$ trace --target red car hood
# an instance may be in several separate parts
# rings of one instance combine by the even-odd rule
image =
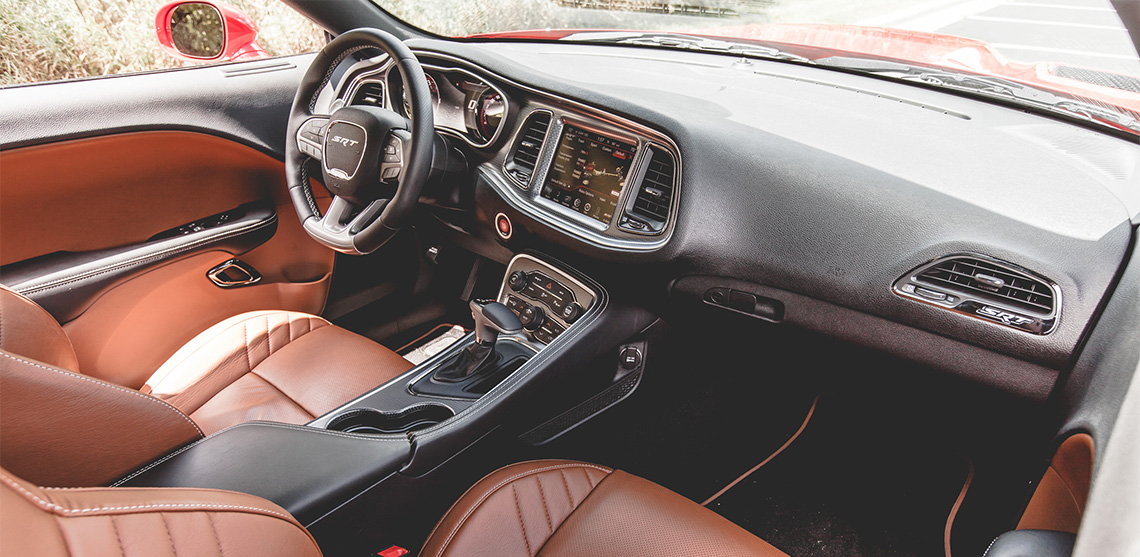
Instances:
[[[1112,105],[1140,114],[1140,94],[1059,76],[1054,73],[1059,64],[1048,62],[1025,64],[1011,62],[983,41],[940,34],[893,29],[847,25],[803,24],[761,24],[700,29],[692,32],[672,31],[715,38],[740,39],[772,44],[786,51],[814,60],[836,55],[859,54],[901,61],[913,64],[940,67],[1000,78],[1090,101]],[[556,40],[579,34],[598,33],[597,29],[573,30],[529,30],[473,35],[472,38],[511,38]]]

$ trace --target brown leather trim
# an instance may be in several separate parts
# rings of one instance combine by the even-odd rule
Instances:
[[[953,526],[957,515],[972,483],[975,475],[975,469],[972,461],[967,459],[968,469],[968,474],[956,499],[949,512],[944,529],[944,551],[945,557],[952,557],[952,547],[951,543]]]
[[[574,557],[585,555],[596,557],[623,557],[631,555],[651,555],[657,557],[687,557],[693,555],[715,555],[719,557],[787,557],[783,552],[715,513],[661,486],[621,471],[615,471],[606,477],[562,524],[537,553],[537,557]]]
[[[657,557],[680,557],[692,555],[716,555],[720,557],[786,557],[782,552],[709,510],[656,484],[620,471],[580,462],[554,460],[521,463],[500,469],[477,483],[448,511],[426,542],[420,557],[491,555],[498,557],[596,557],[646,555]]]
[[[787,441],[762,461],[701,503],[701,506],[706,507],[733,487],[768,463],[785,450],[801,435],[806,428],[817,406],[821,395],[817,395],[814,399],[803,421],[800,426]]]
[[[54,486],[83,486],[104,485],[161,456],[203,436],[201,430],[184,414],[169,404],[139,392],[69,371],[56,368],[0,351],[0,437],[3,441],[3,449],[0,453],[0,465],[38,484]]]
[[[587,485],[579,503],[606,475],[613,473],[611,469],[588,463],[560,460],[538,460],[507,466],[489,474],[469,489],[448,511],[434,529],[420,553],[420,557],[442,557],[481,505],[501,489],[515,481],[545,472],[556,471],[580,471],[579,483],[586,481]],[[497,532],[488,532],[483,535],[494,536]],[[566,487],[568,493],[571,487]]]
[[[146,489],[106,488],[54,489],[37,487],[0,469],[0,496],[5,501],[0,510],[3,515],[4,555],[31,554],[48,557],[75,555],[104,555],[127,556],[166,554],[185,555],[263,554],[278,557],[319,557],[320,551],[313,537],[285,510],[270,502],[251,495],[217,490],[195,489]]]
[[[138,243],[159,232],[260,199],[275,199],[280,204],[289,204],[283,163],[252,148],[212,135],[182,131],[145,131],[73,140],[0,151],[0,165],[4,170],[4,186],[0,192],[0,264],[6,264],[57,251],[85,251]],[[317,188],[316,195],[328,194]]]
[[[273,282],[234,289],[222,289],[213,285],[205,276],[206,271],[230,257],[223,252],[209,252],[164,266],[135,278],[107,292],[81,316],[63,326],[72,341],[84,373],[118,384],[137,389],[174,353],[201,332],[234,315],[249,311],[274,309],[316,314],[322,309],[331,279],[331,273],[307,283]]]
[[[28,298],[0,284],[0,349],[18,355],[69,370],[78,371],[78,361],[70,340],[56,321],[48,312]]]
[[[1095,451],[1093,438],[1084,432],[1070,436],[1060,444],[1018,524],[1017,529],[1041,529],[1077,533],[1084,511],[1090,489]]]

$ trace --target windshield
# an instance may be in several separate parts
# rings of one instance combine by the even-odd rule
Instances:
[[[907,62],[926,68],[945,68],[992,77],[1062,95],[1090,106],[1077,111],[1089,119],[1106,110],[1123,115],[1128,122],[1111,126],[1140,135],[1134,120],[1140,120],[1140,59],[1124,24],[1109,0],[793,0],[430,0],[374,0],[382,9],[430,33],[452,37],[471,36],[624,43],[742,54],[721,45],[708,50],[695,42],[599,33],[603,30],[649,31],[710,37],[775,47],[788,58],[861,72],[861,67],[833,63],[838,57],[851,56]],[[998,88],[1012,102],[1023,101],[1023,97]],[[869,72],[888,77],[901,76],[878,70]],[[1074,112],[1071,101],[1063,110]],[[953,82],[940,77],[936,84]]]

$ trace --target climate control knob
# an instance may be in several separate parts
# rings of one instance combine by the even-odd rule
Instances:
[[[541,308],[528,303],[519,313],[519,318],[525,329],[533,331],[539,329],[545,321],[545,313]]]
[[[516,292],[520,291],[528,285],[528,275],[523,271],[515,271],[509,275],[507,282],[509,287]]]

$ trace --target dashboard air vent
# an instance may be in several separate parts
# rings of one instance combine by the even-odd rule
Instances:
[[[646,222],[641,223],[636,219],[628,219],[621,223],[621,227],[640,232],[661,232],[668,220],[673,199],[673,193],[676,175],[674,158],[671,153],[652,144],[649,148],[650,160],[645,175],[636,194],[632,211],[633,216],[644,218]],[[646,225],[647,229],[639,229],[641,224]]]
[[[383,107],[384,92],[384,88],[382,84],[378,82],[364,82],[356,92],[351,103],[353,105],[367,105],[379,107]]]
[[[1017,266],[980,255],[956,255],[940,259],[923,266],[896,282],[895,291],[905,296],[933,303],[981,318],[1044,335],[1051,331],[1060,312],[1060,290],[1051,282]]]
[[[528,184],[538,162],[544,141],[551,122],[551,113],[543,111],[536,111],[529,116],[523,124],[511,153],[505,166],[507,173],[524,187]]]

